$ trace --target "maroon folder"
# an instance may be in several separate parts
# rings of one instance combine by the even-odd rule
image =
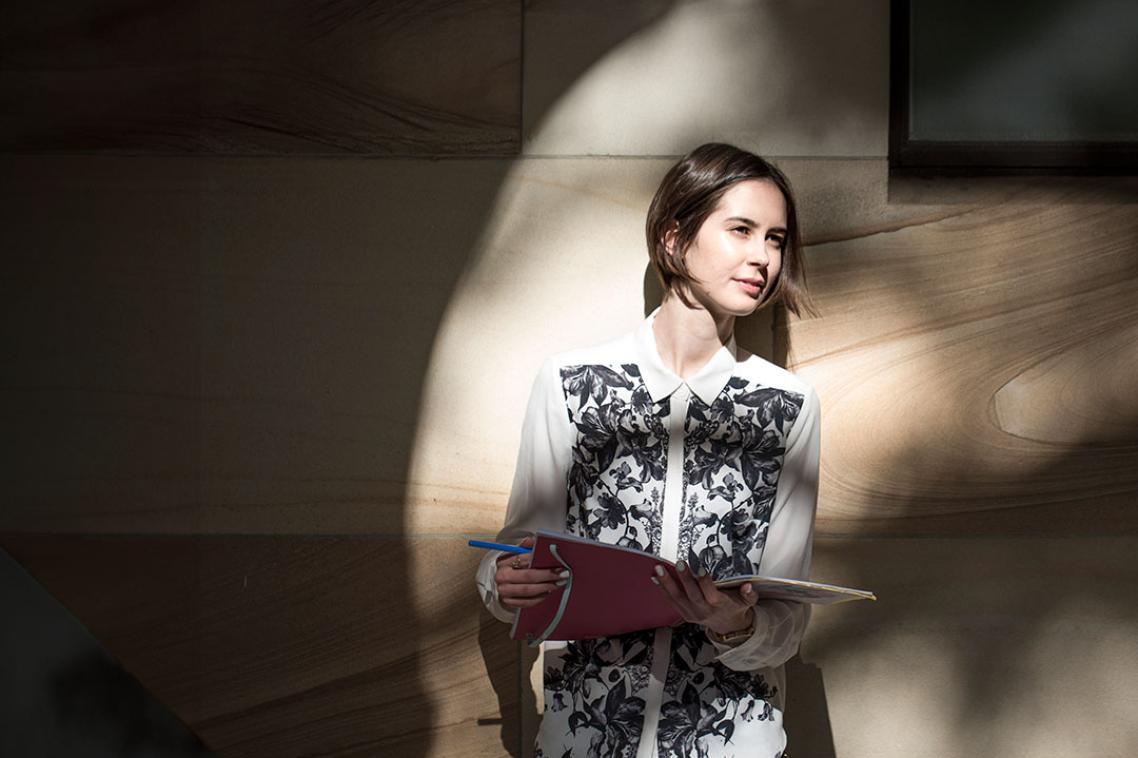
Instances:
[[[571,573],[566,585],[553,591],[537,606],[519,610],[514,622],[511,638],[535,645],[546,640],[578,640],[673,625],[682,620],[663,592],[651,580],[658,565],[679,581],[675,565],[669,561],[645,552],[540,529],[536,534],[531,566],[543,569],[568,569]],[[726,578],[716,582],[717,586],[731,588],[750,582],[758,597],[824,604],[860,599],[877,599],[870,592],[805,581],[755,576]]]

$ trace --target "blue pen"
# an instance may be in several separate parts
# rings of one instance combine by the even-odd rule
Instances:
[[[494,550],[498,550],[511,553],[526,554],[532,552],[532,548],[475,540],[469,540],[468,544],[473,547]]]

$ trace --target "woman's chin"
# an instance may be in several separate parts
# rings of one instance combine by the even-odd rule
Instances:
[[[746,317],[751,315],[759,309],[761,300],[748,298],[746,301],[737,301],[730,303],[724,303],[718,310],[724,314],[738,318]]]
[[[751,315],[760,308],[761,298],[754,298],[746,296],[713,297],[705,292],[699,293],[691,293],[691,298],[696,306],[710,313],[717,321],[725,317],[741,318]]]

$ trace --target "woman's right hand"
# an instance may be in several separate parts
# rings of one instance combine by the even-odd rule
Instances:
[[[569,575],[568,570],[530,569],[532,554],[516,554],[506,553],[498,558],[495,579],[497,584],[499,600],[503,607],[516,609],[532,607],[537,605],[545,599],[548,594],[558,587],[564,585]],[[517,544],[523,547],[532,547],[534,543],[533,537],[527,537]]]

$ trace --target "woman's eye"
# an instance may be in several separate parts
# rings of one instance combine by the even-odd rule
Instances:
[[[741,233],[745,236],[750,234],[750,228],[745,226],[734,227],[734,231]]]
[[[784,249],[785,243],[785,238],[778,236],[772,236],[767,239],[774,242],[775,242],[777,246],[780,251]]]

